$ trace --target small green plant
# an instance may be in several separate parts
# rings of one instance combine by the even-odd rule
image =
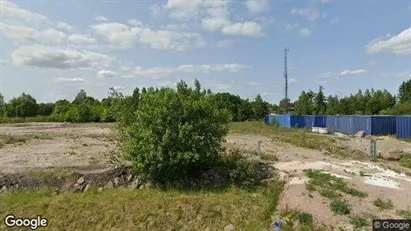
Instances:
[[[361,197],[366,197],[367,195],[366,193],[353,188],[348,186],[348,184],[341,179],[332,175],[328,173],[324,173],[318,170],[312,170],[310,169],[305,172],[305,175],[309,178],[309,182],[306,185],[307,190],[312,191],[317,191],[323,196],[331,199],[343,196],[337,191],[354,196]]]
[[[402,217],[406,219],[411,219],[411,211],[409,210],[397,210],[397,214]]]
[[[357,229],[362,228],[368,226],[368,221],[364,218],[359,216],[355,216],[351,218],[350,222],[353,226],[353,227]]]
[[[262,156],[262,160],[271,161],[278,161],[278,159],[276,155],[272,154],[263,154]]]
[[[381,209],[390,210],[388,209],[393,209],[393,205],[391,200],[389,200],[389,199],[385,201],[382,199],[379,198],[375,200],[374,199],[373,204],[374,206],[379,208]]]
[[[302,212],[298,214],[297,217],[298,220],[301,225],[311,225],[309,226],[313,225],[313,218],[312,214],[304,212]]]
[[[407,154],[408,155],[405,155],[401,158],[399,162],[400,162],[400,165],[408,168],[411,168],[411,155]]]
[[[350,214],[350,207],[346,201],[338,199],[334,199],[330,204],[331,211],[332,211],[336,214],[341,215],[345,215]]]

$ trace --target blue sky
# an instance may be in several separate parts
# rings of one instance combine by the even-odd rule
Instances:
[[[317,90],[319,85],[324,86],[326,94],[347,95],[367,88],[386,89],[396,94],[400,82],[411,78],[411,7],[409,1],[353,1],[333,0],[281,1],[250,0],[238,1],[210,0],[124,1],[1,1],[0,46],[1,63],[0,90],[7,100],[24,92],[32,95],[42,103],[64,98],[72,100],[80,89],[85,89],[89,95],[100,98],[105,97],[112,86],[128,95],[136,87],[150,87],[172,86],[181,79],[191,83],[195,78],[199,79],[204,88],[210,88],[214,91],[228,91],[243,97],[254,98],[259,92],[268,102],[277,103],[283,98],[283,59],[284,47],[289,47],[289,92],[291,100],[296,100],[300,92],[308,89]]]

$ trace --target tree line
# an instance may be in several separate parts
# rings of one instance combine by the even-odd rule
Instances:
[[[322,86],[321,85],[316,93],[311,90],[307,91],[302,91],[297,101],[292,104],[294,110],[294,114],[301,115],[381,115],[407,115],[411,114],[411,80],[402,82],[402,83],[399,87],[397,95],[393,95],[386,90],[382,90],[366,89],[364,92],[360,90],[355,94],[351,94],[348,96],[339,98],[337,95],[331,95],[327,97],[324,95]]]
[[[298,99],[294,102],[290,102],[284,99],[277,105],[268,103],[258,94],[252,102],[248,100],[227,92],[221,93],[212,93],[210,89],[201,91],[212,96],[214,108],[228,111],[233,122],[264,118],[267,113],[283,114],[286,103],[295,115],[411,115],[411,80],[403,82],[399,87],[398,94],[394,96],[386,90],[376,90],[372,89],[358,92],[345,97],[339,97],[335,95],[325,96],[323,92],[323,86],[319,87],[318,92],[308,91],[302,91]],[[114,122],[120,120],[127,120],[137,108],[142,98],[150,92],[157,92],[161,89],[151,87],[143,89],[135,88],[131,95],[124,95],[113,88],[109,89],[109,95],[101,101],[88,95],[85,90],[81,90],[71,102],[65,99],[50,103],[37,103],[36,99],[28,94],[22,93],[19,97],[15,97],[6,103],[0,92],[0,121],[24,120],[30,117],[34,121],[73,122]],[[197,79],[194,83],[195,89],[200,90],[200,83]],[[180,84],[187,85],[182,80]]]
[[[30,119],[30,121],[71,122],[114,122],[120,120],[126,120],[131,117],[138,107],[140,101],[150,92],[159,92],[161,89],[151,87],[147,88],[143,87],[140,91],[136,86],[131,95],[124,95],[113,88],[110,88],[109,95],[101,101],[88,95],[85,90],[81,90],[72,101],[64,99],[49,103],[37,103],[37,100],[29,94],[23,93],[20,96],[12,98],[7,104],[0,92],[0,115],[1,121],[7,122],[15,120],[21,120]],[[213,93],[209,90],[201,90],[205,93],[212,95],[213,106],[217,109],[226,110],[229,112],[231,121],[243,121],[253,119],[261,119],[268,113],[273,110],[273,106],[267,102],[258,94],[253,102],[230,93]],[[194,83],[196,91],[201,88],[200,82],[197,79]],[[182,81],[179,83],[186,87],[186,82]]]

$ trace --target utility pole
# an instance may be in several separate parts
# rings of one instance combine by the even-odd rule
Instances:
[[[288,114],[288,96],[288,78],[287,61],[287,57],[289,49],[286,47],[284,51],[284,77],[285,83],[284,90],[285,108],[285,114]]]

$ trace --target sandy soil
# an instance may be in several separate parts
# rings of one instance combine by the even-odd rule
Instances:
[[[229,134],[226,138],[225,147],[257,151],[258,141],[262,141],[261,150],[264,155],[276,155],[278,159],[273,165],[277,170],[279,176],[287,182],[279,204],[279,210],[296,209],[313,214],[316,223],[336,227],[341,227],[345,230],[352,230],[349,220],[350,216],[357,215],[369,217],[374,216],[380,218],[399,218],[396,214],[396,210],[411,210],[411,178],[386,169],[398,163],[392,162],[375,163],[367,161],[363,162],[347,160],[338,160],[324,154],[320,151],[304,149],[280,142],[264,136],[233,134]],[[28,137],[24,143],[9,143],[0,148],[0,172],[7,173],[24,172],[29,170],[41,168],[89,168],[96,171],[110,167],[112,156],[118,152],[118,148],[112,138],[113,124],[84,124],[80,125],[51,123],[11,125],[0,125],[0,137]],[[367,198],[359,198],[346,196],[352,212],[349,216],[341,216],[333,215],[329,207],[329,199],[323,198],[318,194],[307,191],[305,184],[307,180],[304,175],[304,169],[318,169],[332,174],[343,179],[356,189],[369,193]],[[377,142],[378,151],[382,152],[397,150],[408,152],[411,148],[410,144],[402,142],[390,137],[382,137]],[[356,149],[368,153],[369,141],[365,138],[338,138],[339,142],[351,149]],[[373,206],[373,199],[391,199],[395,209],[382,211]],[[362,177],[360,172],[368,174]]]
[[[31,123],[33,124],[13,125],[4,125],[0,126],[0,134],[9,137],[22,137],[27,140],[23,143],[22,142],[6,144],[0,150],[0,171],[4,173],[13,173],[40,168],[83,167],[89,167],[95,169],[108,167],[110,164],[110,159],[117,150],[114,140],[110,138],[113,124],[95,124],[77,125],[53,123]]]
[[[252,150],[257,150],[257,143],[259,139],[263,142],[261,146],[263,154],[268,155],[274,154],[278,157],[279,161],[272,165],[278,170],[278,175],[287,182],[279,204],[279,210],[295,209],[304,212],[312,213],[318,226],[322,224],[328,226],[337,227],[341,227],[345,230],[354,230],[350,222],[350,216],[357,215],[371,219],[371,217],[382,218],[401,218],[396,214],[396,210],[411,210],[411,178],[384,168],[392,164],[388,162],[382,163],[365,162],[345,160],[338,160],[324,155],[319,151],[304,149],[281,143],[263,136],[231,134],[226,138],[227,142],[226,147],[231,148],[238,148]],[[329,207],[329,199],[321,197],[318,193],[311,193],[306,189],[305,184],[308,180],[303,174],[305,169],[318,169],[343,179],[355,188],[369,194],[366,198],[361,198],[350,196],[345,197],[351,207],[351,214],[347,216],[333,215]],[[382,152],[393,150],[405,150],[410,149],[411,145],[394,139],[390,137],[385,137],[377,141],[377,148]],[[362,138],[350,138],[342,141],[349,148],[368,152],[367,145],[369,145],[369,140]],[[385,199],[390,199],[394,206],[394,210],[380,210],[373,205],[373,201],[378,198]],[[360,172],[367,175],[361,177]]]

